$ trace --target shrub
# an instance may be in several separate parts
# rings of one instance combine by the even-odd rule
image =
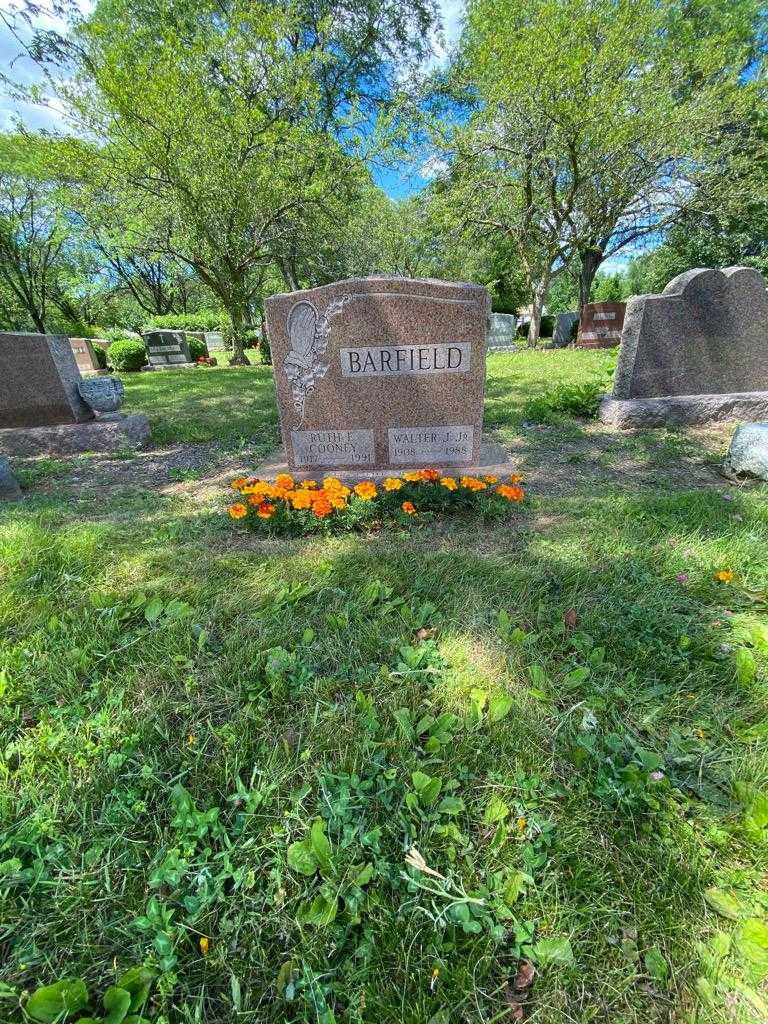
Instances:
[[[142,342],[129,339],[113,342],[109,350],[109,357],[114,369],[121,372],[139,371],[148,361],[146,349]]]
[[[108,364],[107,350],[98,344],[93,344],[92,347],[98,364],[100,369],[106,369]]]
[[[541,319],[540,330],[540,338],[549,338],[553,336],[554,330],[554,317],[550,315],[543,315]],[[524,338],[528,337],[530,329],[530,322],[518,324],[517,332],[518,336]]]
[[[146,322],[145,331],[152,328],[159,329],[205,331],[221,331],[226,324],[228,319],[225,313],[209,309],[191,313],[158,315],[152,317]]]
[[[112,342],[124,340],[136,340],[141,341],[140,335],[126,328],[120,327],[111,327],[102,331],[98,336]]]
[[[204,341],[200,339],[186,335],[187,344],[189,348],[192,361],[195,362],[202,357],[206,357],[208,354],[207,348]]]
[[[541,396],[527,402],[523,411],[525,418],[535,422],[549,422],[560,413],[590,419],[596,417],[601,399],[609,386],[604,379],[596,379],[582,384],[561,384],[557,385]]]

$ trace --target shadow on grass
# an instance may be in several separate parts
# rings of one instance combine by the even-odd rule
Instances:
[[[530,920],[537,938],[570,939],[574,959],[541,965],[533,996],[537,1020],[661,1021],[688,1013],[700,965],[695,947],[716,925],[702,900],[705,888],[737,874],[746,893],[759,879],[755,850],[744,840],[733,781],[765,782],[765,763],[740,734],[764,717],[767,696],[761,677],[739,682],[729,644],[739,645],[739,619],[753,612],[742,587],[715,583],[714,571],[732,567],[757,592],[768,584],[760,554],[768,537],[767,510],[751,497],[729,505],[695,494],[563,502],[570,514],[555,534],[516,533],[513,549],[483,552],[463,550],[460,530],[436,551],[434,533],[267,542],[259,552],[216,547],[219,523],[186,514],[155,495],[137,535],[128,524],[56,523],[56,507],[4,510],[0,522],[0,554],[6,567],[0,616],[10,642],[5,655],[12,685],[4,727],[31,744],[21,748],[5,840],[12,844],[39,824],[36,842],[56,869],[56,890],[19,888],[6,915],[9,954],[3,980],[32,987],[66,972],[106,988],[115,956],[123,968],[146,957],[148,940],[131,922],[144,911],[148,877],[160,851],[177,845],[167,791],[180,778],[200,808],[217,807],[230,834],[225,856],[251,880],[231,898],[217,897],[190,929],[212,936],[215,954],[203,962],[185,929],[178,941],[177,1000],[200,1007],[208,1024],[231,1021],[231,976],[237,977],[244,1009],[264,1021],[305,1021],[315,1012],[311,985],[293,1004],[278,994],[275,980],[287,959],[319,986],[340,1019],[353,1019],[362,998],[377,1022],[505,1019],[503,984],[516,970],[514,930]],[[327,885],[321,877],[300,881],[285,866],[285,849],[318,813],[333,823],[340,778],[359,820],[380,831],[375,854],[349,846],[351,859],[371,858],[377,869],[358,919],[345,906],[331,927],[319,930],[296,923],[297,902]],[[435,929],[431,900],[391,888],[412,842],[434,868],[507,912],[505,942]],[[455,818],[386,808],[367,773],[381,762],[405,787],[416,769],[440,778],[465,805]],[[393,715],[406,707],[413,718],[450,711],[467,721],[479,693],[509,695],[512,710],[500,723],[472,722],[436,751],[403,737]],[[203,645],[185,622],[148,625],[122,611],[138,592],[188,602],[207,637]],[[265,649],[296,651],[309,673],[271,693],[260,671]],[[251,831],[236,832],[236,783],[265,775],[269,797],[248,810]],[[403,647],[417,648],[420,629],[433,630],[431,672],[398,668]],[[511,828],[501,843],[488,808],[492,795],[506,803]],[[668,964],[668,979],[650,978],[645,957],[655,948]],[[497,903],[498,880],[522,885],[517,898]],[[349,839],[331,823],[331,847],[340,858]],[[275,598],[292,584],[307,584],[307,592],[282,604]],[[371,702],[379,731],[362,712],[357,690]],[[94,847],[100,851],[94,879],[82,859]],[[169,883],[159,893],[175,907]],[[23,701],[25,725],[13,716]]]

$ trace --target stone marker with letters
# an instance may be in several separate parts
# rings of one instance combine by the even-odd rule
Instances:
[[[101,370],[97,355],[94,350],[94,345],[89,338],[80,338],[70,337],[70,343],[78,368],[82,372],[96,372]]]
[[[764,419],[768,414],[768,298],[765,281],[756,269],[732,266],[723,270],[693,269],[675,277],[660,295],[646,295],[633,298],[628,303],[612,395],[602,401],[600,414],[602,420],[623,427],[673,425],[731,419]]]
[[[587,304],[582,308],[576,346],[582,348],[609,348],[620,344],[626,307],[624,302],[597,302]]]
[[[517,319],[514,315],[499,313],[490,313],[487,341],[488,351],[512,351],[516,350]]]
[[[149,360],[149,366],[144,369],[171,369],[195,366],[183,331],[165,330],[151,330],[144,335],[144,340]]]
[[[340,469],[401,471],[408,467],[468,467],[479,462],[481,454],[488,293],[479,285],[383,276],[345,280],[310,290],[273,296],[266,301],[266,314],[287,464],[293,472],[335,471]]]

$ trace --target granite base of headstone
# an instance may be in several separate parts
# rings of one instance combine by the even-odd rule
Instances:
[[[191,368],[195,366],[186,340],[185,331],[157,330],[147,332],[144,336],[144,341],[147,351],[149,364],[142,369],[146,371]]]
[[[92,421],[76,424],[17,429],[0,429],[0,454],[12,457],[28,457],[40,455],[66,455],[93,452],[111,453],[145,446],[150,436],[150,425],[146,416],[139,414],[100,417]]]
[[[636,297],[628,302],[612,395],[604,399],[600,408],[600,420],[621,427],[656,427],[736,420],[756,421],[768,417],[768,298],[765,281],[757,270],[734,266],[725,270],[695,269],[681,274],[669,283],[662,294]]]
[[[487,339],[487,352],[513,352],[517,350],[516,338],[517,330],[517,319],[513,314],[491,313],[489,320],[489,325]]]
[[[582,309],[579,324],[578,332],[575,344],[577,348],[610,348],[620,344],[626,308],[626,304],[622,302],[597,302],[586,304]]]
[[[0,501],[12,501],[19,500],[22,496],[20,485],[13,474],[8,459],[0,455]]]
[[[731,440],[723,465],[723,473],[727,476],[735,478],[745,476],[754,477],[763,481],[768,481],[768,422],[743,424],[737,428]]]
[[[490,306],[488,292],[478,285],[396,277],[375,276],[342,281],[315,289],[270,297],[266,302],[267,328],[272,351],[286,467],[293,473],[312,475],[349,470],[359,477],[383,470],[385,475],[419,467],[470,468],[481,463],[487,320]]]
[[[551,347],[554,348],[561,348],[566,347],[575,341],[577,327],[579,319],[579,312],[565,312],[557,315],[555,325]]]

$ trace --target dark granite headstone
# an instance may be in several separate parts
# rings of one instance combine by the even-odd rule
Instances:
[[[0,501],[9,500],[16,500],[20,499],[22,495],[20,486],[13,474],[8,459],[0,454]]]
[[[690,395],[714,395],[768,391],[768,296],[764,279],[758,271],[743,267],[731,267],[724,270],[693,269],[673,279],[660,295],[645,295],[629,300],[614,384],[613,397],[619,399]]]
[[[626,307],[624,302],[598,302],[585,305],[582,309],[576,346],[580,348],[608,348],[616,346],[620,343]]]
[[[553,347],[560,348],[565,347],[572,343],[575,339],[575,329],[579,319],[579,312],[565,312],[557,315],[553,338]]]
[[[0,428],[27,427],[79,423],[93,419],[93,414],[78,394],[78,385],[82,378],[67,336],[17,333],[0,333]]]
[[[489,351],[516,351],[517,319],[513,314],[491,313],[489,320],[489,326],[487,338],[487,346]]]
[[[194,365],[186,339],[184,331],[157,330],[148,332],[144,335],[150,366],[170,368],[175,366]]]

